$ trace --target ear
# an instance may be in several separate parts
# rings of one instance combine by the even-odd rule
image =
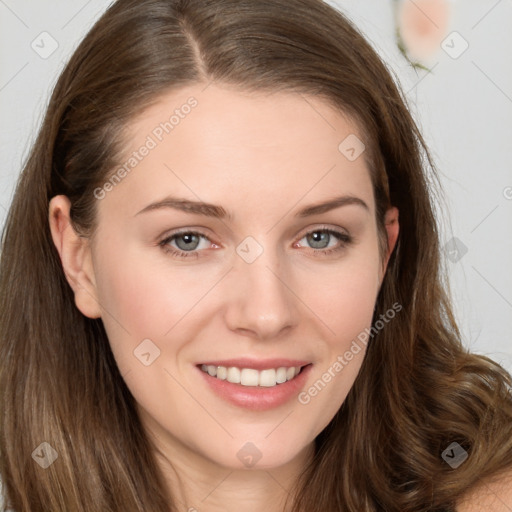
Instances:
[[[385,226],[387,233],[387,249],[381,273],[381,282],[386,271],[389,260],[392,253],[395,247],[398,238],[399,230],[399,221],[398,223],[399,212],[396,207],[391,207],[386,211],[385,218]]]
[[[59,195],[52,198],[49,204],[49,223],[53,241],[59,253],[62,265],[66,278],[74,292],[76,307],[86,316],[90,318],[98,318],[102,315],[98,300],[90,247],[88,239],[77,234],[72,225],[69,217],[71,204],[67,196]]]

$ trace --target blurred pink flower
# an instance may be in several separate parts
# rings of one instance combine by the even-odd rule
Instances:
[[[450,13],[450,8],[448,0],[403,0],[398,12],[398,25],[402,42],[405,50],[410,59],[426,62],[432,59],[440,48],[441,41],[447,36],[447,32]]]

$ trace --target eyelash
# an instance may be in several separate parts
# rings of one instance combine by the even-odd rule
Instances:
[[[333,235],[341,241],[336,247],[328,249],[319,249],[309,248],[312,250],[316,257],[326,257],[332,254],[340,251],[344,249],[354,241],[351,236],[347,234],[327,227],[314,229],[303,234],[299,240],[311,234],[321,232]],[[164,252],[178,258],[187,258],[191,257],[198,258],[200,251],[183,251],[174,249],[168,245],[171,241],[183,235],[193,235],[210,240],[207,236],[200,232],[191,230],[186,230],[174,233],[161,241],[158,244]]]

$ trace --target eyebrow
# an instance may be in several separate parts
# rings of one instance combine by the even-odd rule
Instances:
[[[232,219],[232,215],[227,212],[223,207],[216,205],[199,201],[194,201],[170,196],[159,201],[149,204],[135,215],[165,208],[170,208],[188,213],[196,214],[221,219]],[[347,205],[359,205],[369,212],[369,208],[365,201],[357,197],[346,195],[315,204],[309,205],[297,212],[295,216],[301,218],[323,213]]]

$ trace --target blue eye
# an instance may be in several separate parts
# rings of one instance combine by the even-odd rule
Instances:
[[[186,258],[191,257],[198,258],[203,249],[207,248],[211,242],[209,238],[203,233],[196,231],[183,231],[172,234],[157,244],[167,253],[178,258]],[[351,236],[343,232],[327,228],[319,228],[308,232],[293,246],[296,247],[304,239],[315,256],[322,257],[344,249],[353,241]],[[206,246],[202,248],[200,246],[202,240],[207,241]]]
[[[306,240],[307,242],[314,251],[315,255],[324,256],[343,249],[352,242],[352,238],[345,233],[340,232],[333,229],[322,228],[320,229],[316,229],[305,234],[299,241]]]
[[[193,257],[197,258],[199,254],[195,252],[199,245],[200,239],[210,240],[203,234],[195,231],[183,231],[172,235],[161,241],[159,244],[166,253],[170,253],[174,256],[185,258],[186,257]],[[178,250],[169,245],[170,243],[175,241]]]
[[[200,235],[193,233],[185,233],[174,237],[176,244],[180,250],[188,251],[189,250],[195,250],[199,244],[200,239]],[[179,242],[183,242],[182,244]]]

